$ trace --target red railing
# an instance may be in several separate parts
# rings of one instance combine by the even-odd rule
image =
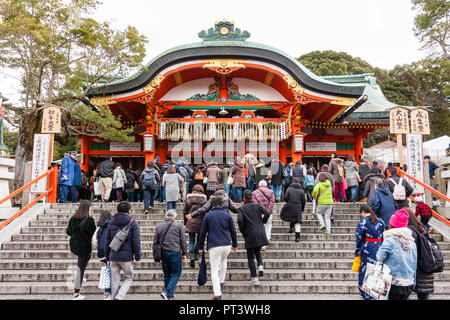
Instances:
[[[18,217],[43,198],[48,195],[49,196],[48,201],[50,203],[56,203],[56,196],[57,174],[57,167],[53,167],[37,178],[29,182],[6,197],[0,200],[0,204],[1,204],[22,192],[38,181],[44,178],[50,174],[50,186],[48,190],[44,192],[28,204],[21,209],[15,214],[0,224],[0,230],[13,221]]]
[[[404,171],[398,168],[397,167],[398,172],[403,176],[405,176],[415,182],[422,186],[426,189],[443,199],[450,202],[450,198],[429,186],[417,179],[408,174]],[[432,209],[433,215],[433,216],[448,226],[450,226],[450,221],[443,217],[433,210]],[[409,199],[413,200],[415,203],[414,197],[410,196]]]

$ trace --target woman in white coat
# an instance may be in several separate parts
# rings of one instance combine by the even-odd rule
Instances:
[[[358,179],[359,177],[358,172],[358,168],[357,164],[354,160],[354,156],[352,155],[348,155],[347,160],[344,165],[345,173],[345,178],[347,183],[347,187],[350,189],[351,197],[351,201],[356,202],[356,195],[358,184],[359,184]]]
[[[120,163],[116,163],[116,168],[114,169],[113,182],[113,187],[116,191],[116,197],[118,202],[122,201],[123,190],[124,192],[124,187],[127,181],[126,176],[121,164]]]
[[[167,208],[168,210],[172,209],[176,209],[176,205],[179,198],[180,190],[180,185],[184,180],[181,175],[176,172],[175,167],[171,165],[166,172],[163,177],[162,182],[162,186],[165,187],[166,193]]]

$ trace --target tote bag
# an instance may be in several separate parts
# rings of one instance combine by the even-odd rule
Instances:
[[[100,275],[98,288],[101,289],[107,289],[111,288],[111,267],[108,265],[101,267],[101,273]]]
[[[388,296],[391,286],[392,279],[392,275],[390,275],[390,269],[384,264],[380,262],[376,262],[375,264],[367,263],[367,267],[363,282],[361,286],[361,290],[365,292],[372,297],[377,300],[388,300]]]
[[[94,195],[99,196],[97,195],[101,195],[100,181],[99,183],[99,181],[95,181],[94,184]]]
[[[198,281],[198,285],[201,286],[203,286],[207,281],[207,268],[205,258],[205,253],[203,250],[201,261],[199,265]]]

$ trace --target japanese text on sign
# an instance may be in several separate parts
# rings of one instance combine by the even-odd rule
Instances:
[[[430,129],[428,111],[424,109],[420,108],[418,108],[411,111],[411,133],[416,134],[430,134]]]
[[[50,134],[35,134],[34,137],[33,151],[32,166],[32,170],[31,181],[37,178],[43,174],[48,170],[48,165],[50,146]],[[47,176],[32,185],[31,188],[31,193],[42,193],[46,191],[47,187]]]
[[[56,107],[47,107],[43,110],[42,125],[41,132],[44,133],[60,133],[61,131],[61,112],[60,108]]]
[[[422,136],[423,135],[417,134],[407,134],[408,163],[408,174],[420,181],[424,181],[423,162]],[[410,180],[409,183],[414,190],[414,193],[424,193],[424,187],[414,181]]]
[[[400,107],[397,107],[390,110],[390,133],[395,134],[407,134],[409,133],[409,129],[408,110],[404,108]]]

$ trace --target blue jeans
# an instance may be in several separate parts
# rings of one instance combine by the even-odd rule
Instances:
[[[70,187],[71,199],[73,203],[77,202],[78,198],[77,200],[78,190],[78,186],[72,186]]]
[[[243,188],[239,188],[233,187],[234,195],[233,194],[233,199],[238,201],[242,201],[243,192]]]
[[[230,185],[228,183],[224,182],[222,183],[225,187],[225,191],[227,196],[230,197],[230,192],[229,194],[230,190]]]
[[[177,201],[170,201],[168,202],[167,203],[167,210],[174,209],[176,209],[177,205]]]
[[[351,196],[352,200],[356,200],[356,198],[357,186],[353,186],[351,187],[350,188]]]
[[[199,233],[189,233],[189,251],[192,255],[193,254],[198,251],[198,239]],[[197,241],[196,243],[196,239],[197,237]]]
[[[145,189],[143,190],[144,206],[144,210],[148,210],[149,207],[153,207],[154,201],[154,197],[155,189]]]
[[[173,298],[174,291],[177,284],[181,275],[182,269],[182,259],[181,252],[169,251],[163,250],[162,257],[162,267],[164,275],[164,280],[165,292],[168,298]]]
[[[163,187],[161,188],[162,192],[162,201],[165,202],[166,200],[166,196],[165,187]]]
[[[134,192],[128,192],[126,193],[127,197],[127,201],[132,202],[134,202]]]
[[[255,190],[254,189],[254,184],[255,182],[254,177],[248,177],[246,180],[246,188],[251,191]]]
[[[157,185],[157,187],[154,194],[153,199],[155,201],[159,198],[161,190],[160,191],[161,183],[162,182],[158,182]]]
[[[270,189],[274,192],[276,200],[277,199],[281,199],[282,185],[270,185]]]
[[[68,201],[68,199],[67,201],[70,186],[64,185],[60,185],[60,191],[59,198],[59,202],[64,203]]]

